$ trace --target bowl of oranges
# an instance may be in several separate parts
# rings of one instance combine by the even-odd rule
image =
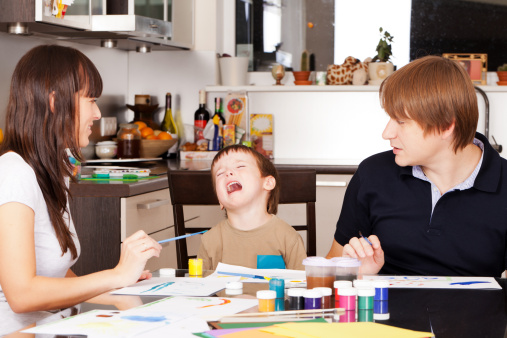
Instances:
[[[177,142],[177,138],[173,138],[170,133],[153,128],[149,126],[144,122],[140,121],[133,122],[138,125],[142,137],[141,141],[140,154],[142,158],[152,158],[161,156],[165,153]]]

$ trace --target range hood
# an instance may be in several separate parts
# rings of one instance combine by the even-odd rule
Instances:
[[[29,34],[53,39],[126,50],[148,51],[157,50],[190,49],[193,45],[193,16],[194,0],[171,0],[171,11],[168,11],[168,0],[163,0],[163,19],[148,17],[134,14],[134,0],[81,0],[83,12],[92,14],[77,14],[70,11],[78,8],[70,5],[63,19],[59,19],[49,14],[45,0],[19,0],[6,2],[2,0],[0,7],[0,30],[6,32],[10,30],[16,32],[21,30],[12,30],[13,22],[27,27]],[[174,33],[174,19],[181,25],[176,28],[176,37]],[[155,15],[160,16],[161,9]]]

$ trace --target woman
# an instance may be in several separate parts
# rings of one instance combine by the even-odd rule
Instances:
[[[100,112],[95,102],[102,92],[102,80],[95,66],[84,54],[72,48],[53,45],[43,45],[34,48],[22,57],[13,73],[7,110],[5,139],[0,149],[0,315],[0,335],[17,330],[45,315],[44,311],[66,308],[113,289],[133,284],[139,279],[150,278],[151,274],[144,270],[146,261],[153,256],[159,256],[161,246],[141,230],[124,241],[119,263],[112,269],[78,277],[70,269],[79,256],[80,248],[68,206],[68,186],[72,171],[68,153],[81,161],[80,148],[88,145],[93,121],[100,119]]]
[[[479,114],[476,94],[468,74],[457,62],[437,56],[428,56],[412,62],[388,77],[380,87],[380,102],[390,118],[382,136],[389,141],[393,150],[372,156],[361,163],[347,189],[333,244],[328,257],[343,255],[362,259],[361,273],[404,275],[483,276],[499,277],[507,266],[507,161],[499,156],[484,136],[476,132]],[[361,233],[369,238],[357,237]]]

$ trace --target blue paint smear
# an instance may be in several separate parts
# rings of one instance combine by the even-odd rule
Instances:
[[[166,320],[165,316],[145,316],[134,315],[130,316],[122,316],[121,318],[123,319],[135,321],[146,322],[158,322]]]
[[[158,291],[171,285],[175,283],[173,282],[168,282],[164,283],[156,285],[149,289],[141,292],[142,293]]]
[[[450,285],[469,285],[483,283],[489,283],[491,282],[483,281],[469,281],[467,282],[458,282],[450,283]]]

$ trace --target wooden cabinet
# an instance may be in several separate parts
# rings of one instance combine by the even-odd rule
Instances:
[[[71,211],[81,245],[81,254],[79,259],[73,267],[73,271],[78,275],[88,274],[94,272],[115,267],[118,263],[121,251],[121,244],[124,239],[138,230],[143,230],[156,240],[161,240],[174,236],[174,231],[172,211],[168,188],[163,189],[128,197],[74,197],[71,201]],[[146,268],[152,271],[164,267],[176,267],[176,254],[174,241],[162,244],[164,248],[160,257],[149,259]]]

